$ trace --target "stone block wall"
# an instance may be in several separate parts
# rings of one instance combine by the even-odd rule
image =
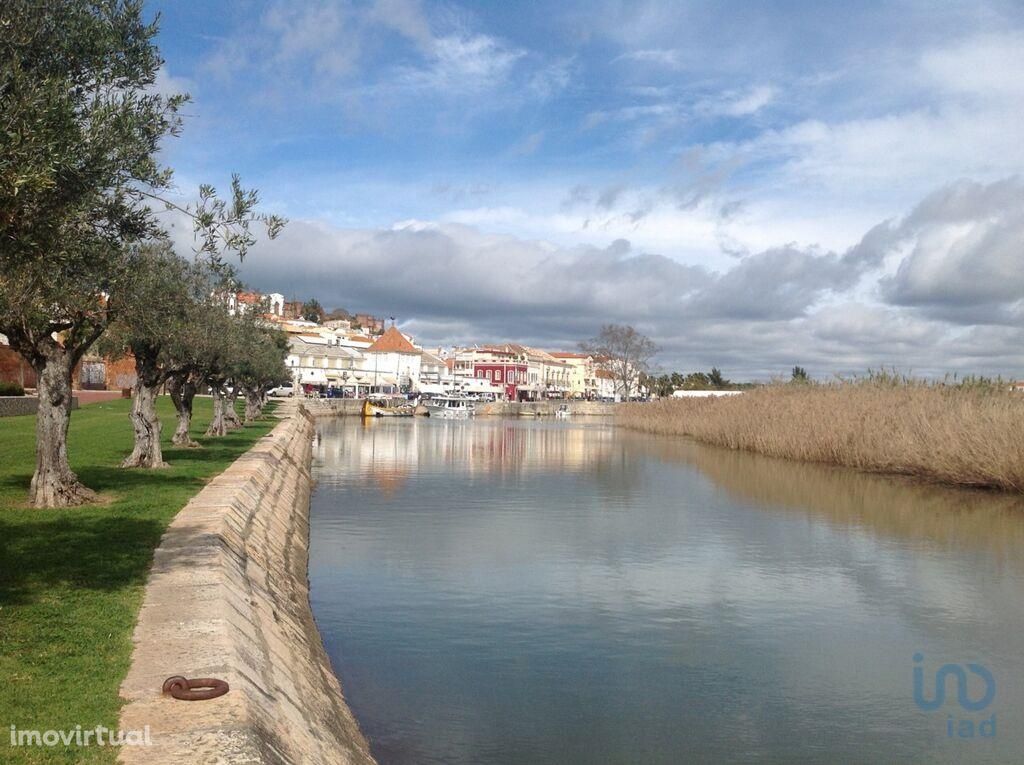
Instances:
[[[309,469],[314,428],[311,417],[291,401],[278,410],[291,415],[191,500],[170,525],[157,551],[134,636],[135,646],[131,668],[120,690],[127,702],[119,722],[123,731],[149,728],[153,746],[123,747],[118,755],[122,763],[271,763],[275,765],[373,763],[367,743],[345,702],[316,627],[308,601],[308,516],[311,479]],[[162,682],[171,675],[220,678],[230,683],[230,693],[216,699],[191,703],[161,696]]]

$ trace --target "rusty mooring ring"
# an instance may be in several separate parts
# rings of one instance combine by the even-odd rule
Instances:
[[[163,693],[171,696],[175,699],[189,701],[210,700],[226,694],[229,690],[229,684],[222,680],[211,678],[205,678],[189,679],[182,676],[171,676],[164,681],[162,689]]]

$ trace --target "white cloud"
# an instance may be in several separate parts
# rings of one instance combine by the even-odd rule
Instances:
[[[678,51],[670,49],[646,49],[631,51],[623,54],[614,59],[614,62],[627,61],[652,64],[673,69],[680,67],[680,56]]]
[[[1016,213],[1024,188],[1015,178],[995,184],[957,184],[930,195],[900,220],[871,227],[857,244],[841,252],[791,245],[776,246],[726,263],[717,271],[702,265],[685,265],[619,238],[606,245],[568,246],[483,231],[473,224],[407,219],[388,230],[336,228],[295,220],[279,240],[253,248],[242,273],[259,287],[301,296],[314,295],[327,305],[376,306],[437,334],[421,338],[428,343],[470,342],[514,338],[545,345],[572,345],[608,321],[633,322],[663,345],[666,366],[688,368],[724,364],[733,375],[769,376],[800,362],[818,374],[862,372],[868,366],[893,365],[923,373],[954,371],[1009,373],[1024,362],[1024,331],[982,311],[948,315],[922,310],[915,301],[898,301],[903,283],[941,301],[967,274],[985,287],[973,295],[988,309],[1024,300],[1024,282],[1013,269],[1022,214]],[[552,229],[574,220],[531,222],[521,210],[493,208],[462,212],[460,219],[495,228],[507,224]],[[990,260],[964,256],[968,249],[984,244]],[[869,300],[872,294],[893,298],[889,304]],[[888,269],[888,255],[900,256],[894,270]],[[923,281],[908,278],[909,272],[921,273]]]
[[[504,81],[513,66],[526,55],[525,51],[507,46],[495,38],[485,35],[464,36],[451,35],[434,39],[427,67],[402,67],[397,70],[396,78],[398,85],[431,90],[442,93],[461,92],[492,88]]]
[[[930,85],[957,95],[983,99],[1012,99],[1020,101],[1024,96],[1024,34],[1014,32],[975,36],[944,47],[926,51],[921,58],[920,67],[924,81]]]
[[[713,113],[736,117],[752,115],[756,113],[772,102],[776,94],[775,89],[766,85],[761,85],[741,94],[726,94],[719,103],[710,108]]]

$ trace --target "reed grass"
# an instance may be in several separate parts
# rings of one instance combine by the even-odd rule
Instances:
[[[886,374],[873,374],[866,378],[823,384],[771,384],[732,397],[669,399],[621,407],[618,424],[638,431],[689,437],[718,446],[752,451],[770,456],[845,466],[865,471],[900,474],[952,485],[1024,492],[1024,393],[1010,391],[1006,384],[978,379],[955,382],[930,383]]]

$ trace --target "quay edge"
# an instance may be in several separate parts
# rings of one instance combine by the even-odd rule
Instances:
[[[120,689],[125,701],[118,726],[124,731],[149,729],[152,745],[121,747],[119,763],[234,763],[364,765],[374,763],[368,744],[346,702],[323,645],[309,603],[308,567],[310,475],[314,418],[297,402],[286,402],[277,411],[285,416],[273,431],[204,488],[174,518],[156,550],[135,632],[131,667]],[[187,702],[161,696],[162,681],[173,675],[222,678],[230,684],[229,694],[209,701]]]

